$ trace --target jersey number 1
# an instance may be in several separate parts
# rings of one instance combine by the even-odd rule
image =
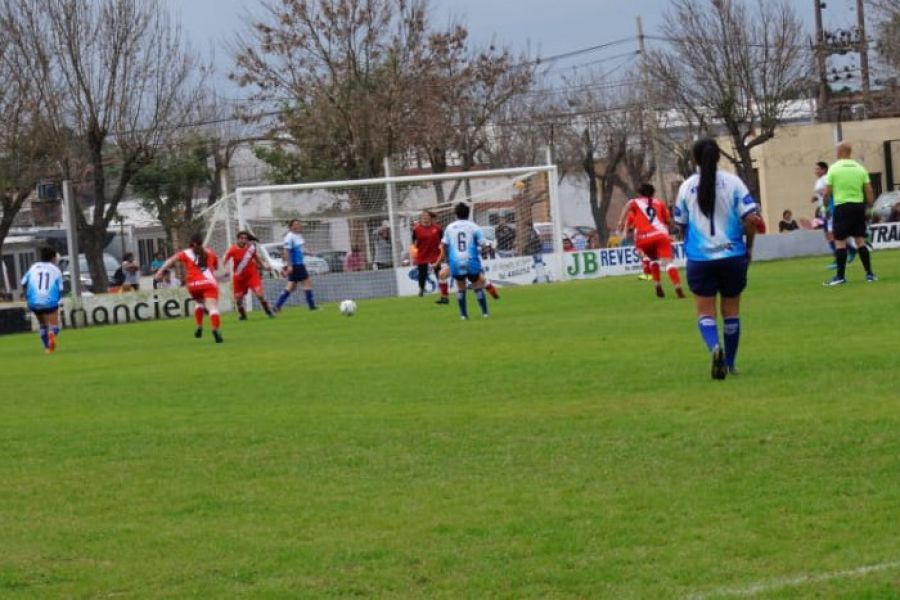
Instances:
[[[38,280],[38,289],[45,290],[49,289],[50,281],[50,274],[45,272],[40,272]]]

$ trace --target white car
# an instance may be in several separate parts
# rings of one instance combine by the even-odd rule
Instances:
[[[261,244],[261,247],[268,256],[268,261],[274,270],[276,274],[280,274],[284,264],[282,257],[282,243],[274,243]],[[306,254],[303,259],[308,271],[310,275],[320,275],[330,273],[330,268],[328,262],[323,258],[310,254]]]

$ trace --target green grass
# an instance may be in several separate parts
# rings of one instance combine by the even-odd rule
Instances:
[[[780,579],[828,574],[900,560],[900,388],[897,381],[900,281],[900,252],[873,255],[882,282],[864,285],[858,265],[850,267],[850,286],[822,289],[824,258],[753,265],[744,305],[739,377],[712,382],[690,301],[652,298],[650,287],[630,277],[505,290],[490,321],[458,322],[455,309],[416,298],[361,302],[357,317],[342,318],[333,304],[318,313],[293,308],[272,322],[255,312],[245,324],[225,316],[223,345],[193,339],[190,320],[64,331],[57,354],[44,357],[34,334],[0,338],[0,596],[18,598],[176,597],[583,598],[683,598],[771,584],[754,598],[900,598],[900,567],[779,586]]]

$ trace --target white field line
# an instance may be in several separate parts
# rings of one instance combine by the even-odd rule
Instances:
[[[873,565],[863,566],[848,570],[816,574],[807,574],[758,582],[742,587],[723,588],[706,592],[693,594],[686,597],[686,600],[705,600],[715,598],[746,598],[788,587],[793,587],[837,579],[859,577],[874,573],[900,568],[900,561],[892,561]]]

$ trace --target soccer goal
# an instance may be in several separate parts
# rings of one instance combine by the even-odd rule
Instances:
[[[432,212],[442,227],[454,219],[453,206],[462,201],[471,207],[471,219],[480,225],[490,243],[483,253],[487,274],[500,286],[549,281],[562,273],[562,241],[555,165],[506,169],[377,178],[371,179],[239,188],[207,211],[207,242],[218,254],[223,252],[241,229],[251,231],[258,239],[263,256],[276,268],[281,265],[281,242],[291,220],[299,218],[305,243],[306,265],[312,277],[318,299],[325,302],[417,293],[411,232],[423,210]],[[282,286],[281,280],[267,281],[267,293]],[[435,277],[429,278],[428,291],[436,289]]]

